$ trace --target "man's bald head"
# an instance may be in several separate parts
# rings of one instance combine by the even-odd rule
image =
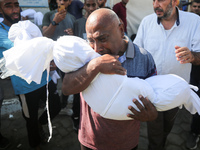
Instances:
[[[118,17],[115,12],[110,9],[105,8],[101,8],[96,10],[92,13],[91,13],[87,20],[86,25],[86,29],[87,31],[87,27],[90,25],[101,26],[105,26],[103,27],[108,26],[106,27],[113,26],[111,27],[118,26],[120,22],[120,21]]]

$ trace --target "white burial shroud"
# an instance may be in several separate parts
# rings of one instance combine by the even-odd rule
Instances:
[[[137,96],[142,95],[148,97],[155,106],[158,111],[165,111],[177,107],[181,107],[184,105],[189,112],[193,114],[197,112],[200,114],[200,101],[198,96],[190,89],[190,85],[182,78],[172,74],[166,75],[159,75],[150,77],[145,80],[137,78],[129,78],[125,75],[108,75],[99,73],[87,88],[82,93],[85,100],[92,109],[103,117],[110,119],[121,120],[127,120],[132,119],[127,117],[127,113],[131,113],[127,106],[131,105],[137,109],[137,108],[132,101],[135,97],[141,103]],[[7,69],[16,75],[24,79],[29,83],[33,81],[40,83],[42,72],[49,67],[48,63],[53,59],[59,69],[66,73],[77,70],[92,59],[101,56],[91,48],[86,41],[78,37],[72,36],[62,36],[55,42],[50,39],[44,37],[40,37],[27,41],[23,45],[21,44],[17,45],[3,53],[6,61],[6,65]]]

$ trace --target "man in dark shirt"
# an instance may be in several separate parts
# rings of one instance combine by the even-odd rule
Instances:
[[[120,0],[122,1],[118,3],[113,6],[113,10],[123,22],[124,24],[124,31],[127,35],[127,26],[126,13],[127,15],[126,10],[126,4],[130,1],[128,0]]]
[[[83,6],[84,6],[83,2],[82,2],[79,0],[69,0],[71,1],[69,6],[68,7],[68,12],[71,14],[77,19],[81,18],[83,15],[82,14]]]

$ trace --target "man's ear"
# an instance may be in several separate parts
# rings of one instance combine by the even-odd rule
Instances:
[[[119,28],[121,33],[121,37],[124,38],[124,25],[123,24],[119,24]]]
[[[175,6],[179,6],[177,5],[179,2],[179,0],[172,0],[173,3],[174,1]]]
[[[124,25],[123,21],[119,18],[120,21],[119,26],[121,33],[123,39],[124,37]]]

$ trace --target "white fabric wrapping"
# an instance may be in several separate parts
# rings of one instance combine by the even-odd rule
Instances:
[[[40,12],[36,12],[34,15],[34,24],[37,24],[35,25],[41,26],[42,25],[43,17],[44,15]]]
[[[137,107],[132,102],[133,97],[137,99],[139,94],[149,98],[159,111],[171,109],[175,107],[184,105],[188,111],[194,114],[196,112],[200,113],[200,102],[198,97],[190,88],[189,84],[181,78],[175,75],[164,75],[154,76],[144,80],[137,78],[127,78],[127,76],[115,75],[107,75],[99,73],[97,77],[93,80],[87,89],[82,92],[85,100],[92,109],[101,115],[106,118],[120,120],[128,120],[127,113],[132,113],[128,110],[128,106],[131,105],[137,109]],[[81,38],[73,36],[63,36],[56,41],[55,43],[46,38],[36,38],[25,43],[23,47],[19,47],[17,46],[3,53],[5,57],[7,66],[10,70],[14,68],[17,75],[22,75],[21,77],[30,82],[31,80],[37,82],[41,79],[41,73],[46,68],[45,64],[49,64],[53,56],[55,64],[65,73],[76,70],[92,59],[100,56]],[[17,56],[10,58],[12,49]],[[48,54],[51,57],[47,57]]]
[[[39,84],[41,81],[42,73],[49,67],[50,63],[50,62],[53,58],[53,52],[52,54],[53,46],[53,40],[43,37],[39,37],[28,41],[24,41],[24,43],[23,44],[19,44],[6,51],[3,52],[4,57],[6,60],[6,67],[13,72],[13,75],[17,75],[25,80],[29,83],[33,81],[34,81]]]
[[[34,18],[34,14],[37,12],[33,9],[27,9],[25,10],[24,10],[21,12],[21,16],[26,17],[30,18],[28,19],[33,19]]]
[[[54,71],[50,71],[50,76],[54,83],[57,84],[57,80],[61,78],[60,77],[56,70],[52,70]]]
[[[14,42],[14,45],[19,44],[22,42],[22,46],[24,42],[25,41],[38,37],[42,37],[42,34],[39,28],[34,24],[31,21],[27,20],[25,21],[19,21],[19,22],[12,25],[9,30],[8,34],[8,38],[13,42]]]
[[[78,37],[74,36],[64,36],[60,38],[59,38],[55,44],[53,52],[54,61],[57,67],[66,73],[69,72],[74,71],[78,69],[84,65],[92,59],[101,56],[93,50],[88,44],[86,41]]]

